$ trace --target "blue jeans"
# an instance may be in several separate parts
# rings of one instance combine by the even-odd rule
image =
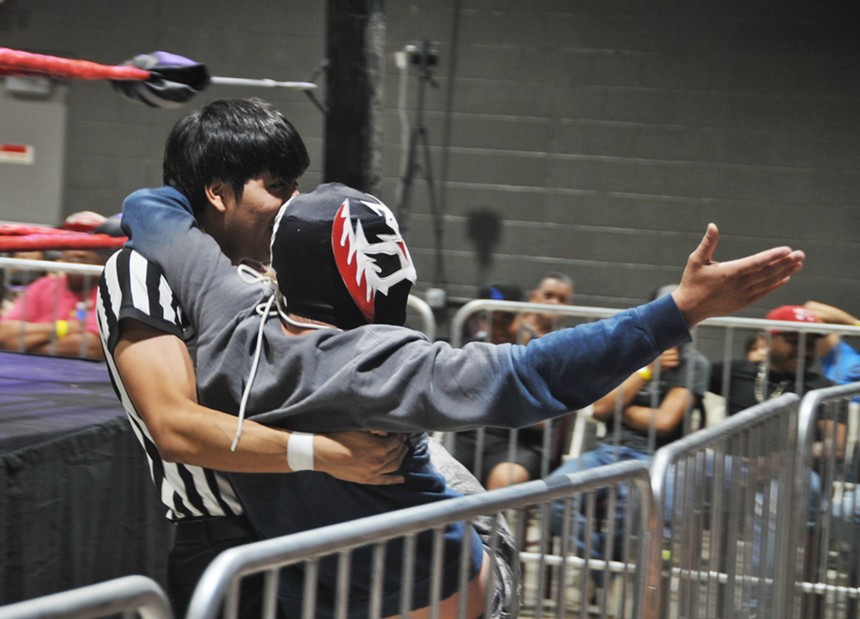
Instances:
[[[625,519],[628,508],[636,509],[637,505],[630,505],[630,487],[626,484],[620,484],[615,491],[615,506],[613,514],[607,514],[609,494],[605,489],[597,490],[595,516],[605,521],[605,529],[592,522],[591,540],[586,541],[587,521],[585,498],[574,500],[570,514],[573,520],[570,527],[571,537],[570,541],[576,548],[578,556],[584,556],[587,550],[590,558],[601,560],[619,558],[624,531]],[[621,461],[636,460],[649,464],[652,456],[646,452],[628,447],[600,444],[594,449],[566,461],[557,469],[550,474],[549,479]],[[564,523],[565,499],[558,499],[551,505],[551,529],[554,535],[559,536],[564,533]],[[596,583],[602,586],[603,576],[602,571],[593,571],[592,575]],[[604,557],[604,551],[608,541],[610,545],[610,557]]]

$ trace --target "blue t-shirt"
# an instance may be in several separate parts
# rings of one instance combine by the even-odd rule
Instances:
[[[841,340],[827,355],[821,357],[821,364],[824,375],[835,383],[840,384],[847,384],[860,381],[860,352],[845,342]]]

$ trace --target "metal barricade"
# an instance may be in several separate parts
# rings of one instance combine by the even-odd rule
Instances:
[[[796,616],[805,618],[852,619],[860,615],[860,486],[860,456],[856,451],[858,417],[860,413],[860,382],[813,391],[803,398],[800,406],[797,455],[794,478],[797,485],[797,497],[791,546],[797,549],[797,586],[789,590],[789,603],[794,603]]]
[[[443,609],[438,598],[440,573],[435,567],[430,582],[414,583],[411,576],[416,558],[409,541],[426,532],[438,538],[447,525],[489,518],[493,525],[484,532],[484,544],[494,556],[501,550],[502,514],[507,516],[515,529],[530,523],[537,538],[531,551],[536,561],[520,573],[515,553],[505,594],[509,616],[515,617],[527,609],[532,616],[588,616],[584,598],[577,593],[592,569],[625,575],[622,613],[613,616],[639,617],[645,581],[651,499],[648,471],[641,463],[627,462],[553,480],[538,481],[343,523],[227,550],[215,559],[200,580],[189,609],[187,619],[215,618],[223,609],[225,619],[236,618],[239,586],[243,578],[264,573],[264,616],[273,616],[284,571],[291,570],[300,576],[301,618],[362,616],[372,619],[382,616],[382,572],[387,561],[393,559],[385,550],[393,540],[406,540],[399,604],[402,612],[409,608],[411,596],[420,587],[428,587],[431,594],[430,617]],[[550,512],[554,501],[567,516],[574,502],[583,501],[592,515],[601,494],[623,485],[636,494],[639,509],[627,519],[621,561],[609,562],[577,558],[572,550],[576,536],[569,518],[560,539],[551,534]],[[369,595],[356,606],[350,566],[351,557],[363,548],[372,551],[372,570],[361,577],[367,581]],[[336,582],[325,583],[331,598],[320,598],[320,565],[327,560],[336,561]],[[458,592],[466,591],[468,576],[465,564],[460,565]],[[445,609],[440,618],[463,616],[461,607]],[[482,602],[486,611],[493,609],[492,586]],[[439,558],[434,547],[433,557],[419,557],[437,568]],[[538,519],[524,519],[525,512],[541,514]],[[597,519],[589,518],[589,533],[597,524]]]
[[[530,312],[550,315],[562,318],[570,318],[594,320],[608,317],[622,311],[618,309],[567,305],[545,304],[526,302],[500,301],[485,299],[476,299],[465,304],[453,315],[450,325],[452,346],[458,347],[462,345],[466,339],[465,335],[466,325],[470,316],[479,312],[488,312],[497,311],[513,313]]]
[[[135,575],[111,580],[0,607],[0,619],[85,619],[116,616],[121,613],[126,617],[138,616],[142,619],[172,619],[172,613],[165,594],[159,585],[151,579],[143,576]]]
[[[716,426],[691,434],[656,451],[651,467],[656,527],[663,528],[663,544],[652,547],[651,570],[663,569],[662,608],[664,617],[787,617],[783,596],[786,580],[786,568],[793,560],[789,543],[791,509],[784,508],[793,504],[797,412],[799,397],[794,394],[785,394],[734,415]]]
[[[417,314],[420,326],[416,328],[424,333],[431,342],[435,340],[437,331],[435,317],[432,309],[429,304],[418,296],[410,294],[407,300],[407,309]],[[407,324],[410,324],[410,316],[407,314]]]

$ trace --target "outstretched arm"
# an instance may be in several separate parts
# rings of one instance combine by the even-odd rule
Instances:
[[[860,320],[846,311],[837,307],[820,302],[811,300],[804,303],[805,307],[814,313],[821,322],[831,324],[839,324],[851,326],[860,326]]]
[[[853,326],[860,326],[860,322],[857,318],[846,311],[831,305],[811,300],[804,303],[805,307],[814,313],[821,322],[831,324],[839,324]],[[835,347],[839,345],[841,338],[838,334],[830,333],[819,339],[816,347],[818,355],[823,357],[832,351]]]
[[[701,243],[690,255],[679,286],[671,293],[689,328],[708,318],[732,314],[750,305],[788,282],[790,278],[802,268],[805,257],[804,252],[786,247],[776,247],[753,255],[723,263],[712,260],[719,238],[719,233],[716,224],[709,224]]]

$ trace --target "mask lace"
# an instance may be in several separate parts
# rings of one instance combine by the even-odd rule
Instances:
[[[267,290],[268,296],[267,300],[258,304],[255,309],[256,313],[260,316],[260,320],[252,365],[241,399],[236,432],[230,448],[234,452],[242,434],[245,413],[252,386],[256,375],[262,350],[262,343],[265,324],[269,316],[278,314],[280,309],[280,303],[274,311],[272,307],[278,294],[274,283],[271,278],[244,264],[238,267],[239,276],[245,282],[251,284],[262,284]]]

